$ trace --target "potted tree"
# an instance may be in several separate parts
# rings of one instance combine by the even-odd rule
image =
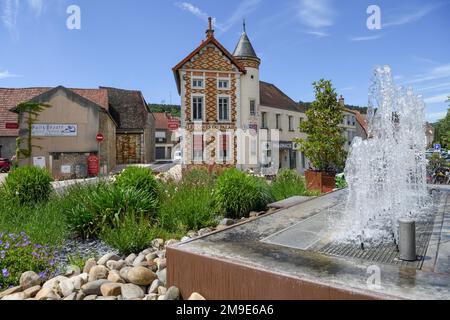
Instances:
[[[332,86],[331,81],[322,79],[313,83],[315,91],[315,100],[306,112],[307,120],[300,123],[300,130],[306,134],[308,138],[295,140],[300,144],[300,149],[308,159],[312,168],[306,171],[305,174],[308,190],[319,190],[322,192],[327,192],[332,191],[335,187],[335,176],[337,171],[343,167],[345,161],[346,153],[344,149],[345,138],[342,134],[343,129],[340,126],[343,120],[344,114],[344,105],[340,103],[337,98],[337,94]]]

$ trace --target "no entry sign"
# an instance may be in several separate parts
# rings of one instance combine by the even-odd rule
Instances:
[[[105,138],[104,138],[103,134],[99,133],[98,135],[97,133],[96,140],[99,142],[103,142]]]

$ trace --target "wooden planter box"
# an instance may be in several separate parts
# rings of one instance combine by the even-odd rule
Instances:
[[[317,171],[311,171],[309,170],[305,172],[305,177],[307,185],[307,189],[311,191],[315,190],[324,193],[330,192],[334,190],[336,186],[335,175],[329,173]]]

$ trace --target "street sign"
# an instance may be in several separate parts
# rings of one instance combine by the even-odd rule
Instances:
[[[104,141],[105,138],[104,138],[103,134],[99,133],[98,135],[97,133],[96,139],[99,143]]]
[[[441,145],[439,144],[435,144],[434,147],[435,150],[441,150]]]
[[[180,124],[179,120],[175,119],[169,119],[168,122],[168,129],[171,131],[175,131],[179,129],[180,125]]]

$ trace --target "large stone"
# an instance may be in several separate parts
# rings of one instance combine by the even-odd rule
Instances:
[[[156,274],[159,280],[165,285],[166,285],[167,272],[167,268],[157,272]]]
[[[117,296],[121,295],[121,284],[115,283],[106,283],[102,285],[100,289],[102,294],[102,296],[106,297],[113,296]]]
[[[75,265],[69,265],[71,266],[67,267],[66,271],[64,275],[64,276],[68,277],[72,277],[77,276],[81,273],[81,268]]]
[[[74,283],[72,279],[66,279],[68,280],[61,281],[59,284],[59,289],[60,287],[59,293],[60,291],[63,297],[67,297],[73,293],[74,293],[75,289]]]
[[[141,254],[137,256],[135,260],[134,260],[132,265],[135,267],[139,265],[141,263],[146,261],[145,256],[146,255],[141,255]]]
[[[39,276],[39,275],[32,271],[28,271],[23,273],[22,274],[20,277],[19,283],[22,290],[25,290],[31,287],[42,284],[41,283],[41,280]]]
[[[142,299],[145,300],[156,300],[158,299],[158,295],[154,293],[152,293],[147,295]]]
[[[167,288],[163,286],[159,286],[157,291],[158,295],[165,295],[167,291]]]
[[[169,239],[171,240],[166,241],[164,245],[166,247],[170,247],[174,245],[179,243],[180,241],[173,239]]]
[[[79,291],[76,295],[76,300],[79,301],[84,299],[85,295],[83,292]]]
[[[103,256],[97,261],[97,265],[106,265],[107,262],[111,260],[116,261],[120,260],[120,257],[114,253],[113,252],[109,252],[111,253],[108,253]]]
[[[137,255],[133,253],[131,254],[127,257],[126,256],[125,262],[127,266],[132,266],[133,263],[137,256]]]
[[[8,295],[2,298],[2,300],[24,300],[28,298],[24,292],[19,292],[17,293],[13,293],[15,294]]]
[[[49,287],[43,287],[37,294],[35,298],[38,300],[60,300],[60,296],[58,294],[56,290],[48,286]]]
[[[95,259],[93,258],[91,258],[87,260],[83,269],[83,273],[88,273],[88,275],[92,267],[96,266],[97,264]]]
[[[88,280],[89,282],[98,280],[103,279],[107,279],[109,270],[103,265],[98,265],[93,267],[92,267],[89,273],[89,277]]]
[[[154,260],[155,258],[156,260],[157,256],[156,252],[152,252],[148,254],[145,257],[145,258],[149,264],[150,265]]]
[[[119,272],[120,277],[126,281],[124,282],[129,282],[128,275],[129,270],[133,269],[131,268],[133,267],[126,267],[122,268]]]
[[[219,226],[220,225],[226,226],[230,226],[234,224],[234,220],[233,219],[225,218],[220,222]]]
[[[167,260],[164,258],[158,258],[156,259],[155,259],[157,266],[157,270],[160,271],[166,268],[167,266]]]
[[[98,280],[91,282],[86,283],[86,284],[81,287],[82,292],[87,296],[92,295],[101,295],[101,286],[106,283],[110,283],[110,281],[103,279],[99,280]]]
[[[112,282],[115,283],[125,283],[125,281],[120,275],[119,271],[115,270],[111,270],[109,273],[108,277],[107,279]]]
[[[117,297],[115,296],[98,296],[96,299],[96,301],[110,301],[117,300]]]
[[[42,287],[44,288],[48,288],[53,290],[58,294],[60,293],[60,289],[59,284],[61,282],[69,279],[69,278],[62,276],[58,276],[56,277],[51,279],[44,283]]]
[[[189,296],[188,300],[206,300],[203,296],[196,292],[192,293],[190,297]]]
[[[69,279],[72,280],[75,290],[80,290],[82,286],[88,282],[88,274],[85,273],[78,275],[71,278]]]
[[[38,286],[34,286],[25,290],[24,292],[27,296],[28,297],[34,298],[39,291],[41,290],[41,286],[37,285]]]
[[[22,291],[22,288],[19,286],[15,286],[17,287],[13,287],[6,290],[0,293],[0,299],[2,299],[4,297],[8,295],[12,295],[12,294]]]
[[[77,294],[78,293],[74,292],[73,293],[63,299],[64,300],[68,301],[72,301],[76,300],[77,296]]]
[[[111,270],[118,270],[122,269],[125,265],[126,264],[124,260],[115,261],[113,260],[109,260],[106,264],[107,267]]]
[[[129,282],[133,283],[133,284],[146,286],[151,284],[156,278],[157,280],[157,275],[153,272],[147,268],[143,267],[134,267],[129,270],[127,275]]]
[[[123,284],[121,290],[121,294],[123,299],[142,299],[144,296],[144,292],[139,286],[132,284]]]
[[[97,295],[89,295],[83,298],[85,299],[82,300],[88,301],[92,301],[97,299]]]
[[[155,279],[150,286],[148,292],[148,294],[156,294],[158,291],[158,287],[163,286],[165,285],[158,279]]]
[[[169,300],[179,300],[180,296],[180,292],[178,288],[174,286],[173,286],[169,288],[165,294],[166,299]]]
[[[151,243],[152,247],[158,250],[162,248],[163,248],[164,244],[164,240],[159,238],[158,239],[154,239]]]

